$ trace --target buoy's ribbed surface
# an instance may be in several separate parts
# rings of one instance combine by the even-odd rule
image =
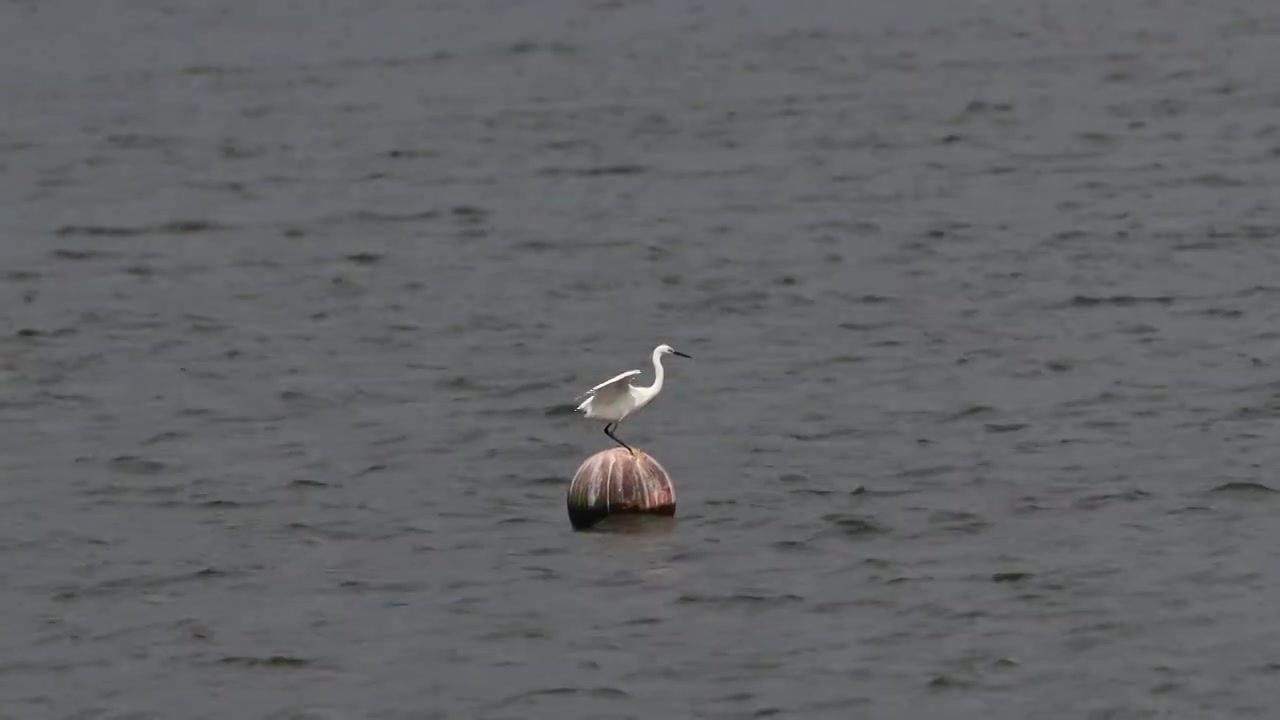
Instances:
[[[633,456],[622,447],[598,452],[582,463],[569,486],[567,501],[570,520],[575,529],[586,529],[612,515],[625,514],[650,514],[672,516],[675,512],[675,494],[669,475],[654,458],[640,451]]]

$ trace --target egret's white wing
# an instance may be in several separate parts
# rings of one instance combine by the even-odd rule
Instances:
[[[587,392],[595,393],[604,388],[621,380],[641,373],[641,371],[637,369],[633,369],[622,373],[593,387]]]
[[[622,373],[595,386],[579,397],[580,398],[591,396],[599,399],[601,404],[608,404],[621,393],[629,389],[630,384],[627,378],[640,374],[640,370],[636,369]]]

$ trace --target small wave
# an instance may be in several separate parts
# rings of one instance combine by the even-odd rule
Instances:
[[[191,234],[216,231],[226,229],[226,226],[210,221],[202,220],[174,220],[160,224],[128,227],[124,226],[83,225],[66,225],[55,230],[58,236],[93,236],[124,237],[150,235],[181,234]]]
[[[1121,295],[1101,296],[1077,295],[1067,301],[1066,306],[1079,308],[1104,306],[1125,307],[1140,305],[1169,305],[1174,303],[1174,298],[1166,295],[1148,296]]]
[[[315,664],[313,660],[293,656],[277,655],[263,657],[241,656],[229,656],[222,658],[218,662],[225,665],[239,665],[244,667],[292,669],[309,667]]]
[[[596,166],[580,168],[556,167],[543,168],[539,174],[545,176],[568,176],[587,177],[620,176],[638,175],[648,171],[647,166],[632,164],[621,164],[617,165]]]
[[[1232,481],[1214,487],[1210,492],[1219,493],[1248,494],[1263,494],[1277,492],[1276,489],[1261,483],[1246,481]]]

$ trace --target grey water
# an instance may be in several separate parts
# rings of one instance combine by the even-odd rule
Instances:
[[[0,718],[1263,718],[1280,702],[1280,215],[1280,6],[1263,0],[1107,2],[528,0],[268,3],[9,0],[0,14]],[[564,504],[568,480],[584,458],[611,445],[599,426],[564,411],[585,388],[646,361],[663,341],[695,357],[667,359],[667,389],[618,431],[672,473],[679,505],[674,521],[623,532],[572,532]]]

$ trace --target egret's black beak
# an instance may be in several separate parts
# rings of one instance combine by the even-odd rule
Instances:
[[[691,358],[691,356],[685,353],[678,351],[672,350],[672,353],[679,356],[687,358]]]

